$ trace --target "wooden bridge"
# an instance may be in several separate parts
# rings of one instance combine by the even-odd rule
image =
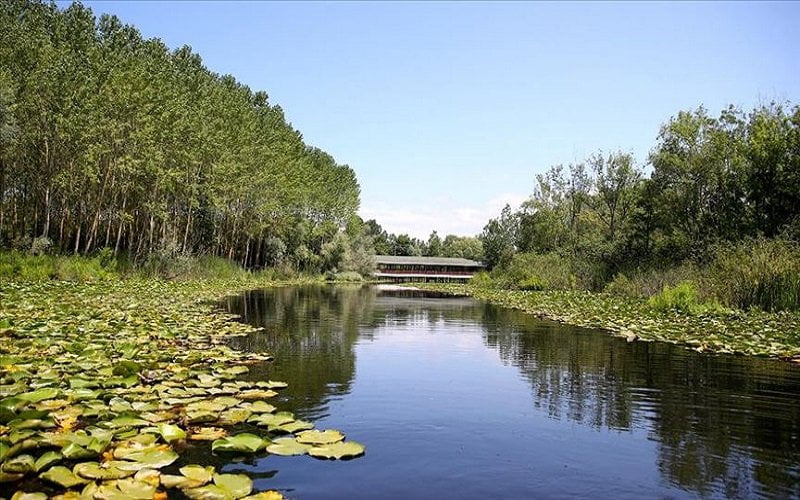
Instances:
[[[406,256],[398,256],[376,255],[377,268],[373,275],[377,279],[383,281],[404,282],[413,281],[417,282],[438,281],[454,281],[463,282],[469,280],[475,273],[486,268],[482,263],[461,258],[428,257]]]

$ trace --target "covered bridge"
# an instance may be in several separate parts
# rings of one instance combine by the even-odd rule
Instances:
[[[377,268],[373,276],[380,280],[395,281],[467,281],[476,273],[485,267],[482,263],[461,258],[398,256],[376,255]]]

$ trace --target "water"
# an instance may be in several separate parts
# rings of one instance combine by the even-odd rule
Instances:
[[[366,456],[349,461],[322,461],[307,457],[262,457],[222,466],[225,471],[247,471],[260,489],[274,488],[297,498],[636,498],[737,497],[800,498],[800,369],[786,363],[761,359],[701,354],[668,344],[627,342],[602,332],[557,324],[466,298],[449,298],[418,292],[384,292],[372,287],[337,287],[315,286],[252,291],[225,301],[224,306],[265,331],[235,341],[236,347],[274,353],[275,362],[254,368],[249,376],[289,382],[275,405],[316,422],[318,428],[335,428],[367,446]]]

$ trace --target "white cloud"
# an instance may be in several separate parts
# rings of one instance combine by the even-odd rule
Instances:
[[[418,238],[427,239],[432,230],[437,230],[440,236],[451,234],[466,236],[478,234],[489,219],[497,217],[504,206],[509,203],[515,210],[525,200],[526,196],[513,193],[504,193],[476,206],[450,206],[445,202],[434,206],[428,205],[416,206],[412,208],[394,207],[389,204],[377,204],[364,206],[360,211],[361,216],[364,220],[375,219],[387,232],[399,234],[405,233]]]

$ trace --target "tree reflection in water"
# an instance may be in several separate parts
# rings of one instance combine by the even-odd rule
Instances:
[[[485,346],[497,351],[503,363],[514,366],[531,386],[533,406],[553,419],[564,419],[594,428],[623,432],[644,431],[658,446],[657,466],[663,478],[676,486],[703,496],[716,495],[743,497],[758,495],[777,497],[800,496],[800,370],[795,366],[770,360],[698,353],[671,344],[630,342],[598,332],[544,321],[532,316],[463,298],[442,298],[421,292],[382,292],[372,287],[308,286],[253,291],[228,299],[224,305],[252,324],[266,328],[264,332],[234,341],[239,348],[270,351],[277,360],[253,370],[252,377],[285,380],[290,383],[281,407],[312,419],[327,415],[329,401],[346,396],[356,377],[356,343],[373,340],[375,333],[397,325],[477,324],[482,327]]]

